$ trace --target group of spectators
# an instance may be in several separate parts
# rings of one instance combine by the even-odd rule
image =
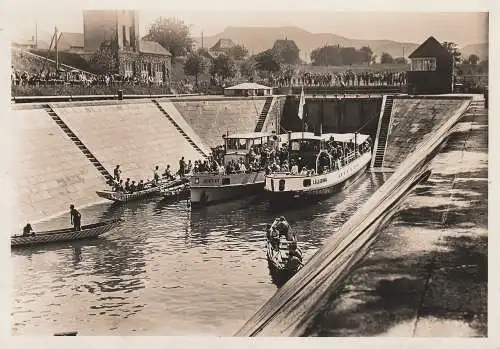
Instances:
[[[379,72],[356,72],[350,71],[340,72],[317,73],[311,72],[298,72],[291,74],[287,71],[272,78],[272,84],[279,87],[298,86],[344,87],[348,86],[392,86],[397,85],[401,86],[406,84],[406,72],[393,72],[389,71]]]
[[[13,86],[32,86],[68,85],[88,87],[96,86],[105,87],[116,86],[114,87],[127,86],[141,86],[146,87],[163,86],[164,82],[155,79],[151,76],[125,76],[118,74],[90,74],[78,71],[64,72],[53,72],[33,73],[17,70],[12,67],[11,74],[11,82]]]

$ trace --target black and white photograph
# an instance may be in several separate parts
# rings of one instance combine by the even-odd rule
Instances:
[[[285,2],[268,10],[262,0],[239,11],[235,7],[169,8],[168,3],[145,9],[140,2],[105,8],[74,2],[48,2],[27,1],[9,15],[7,27],[10,83],[6,135],[8,217],[2,223],[11,248],[6,259],[11,268],[8,295],[10,336],[193,336],[216,337],[292,337],[489,338],[496,329],[488,325],[490,291],[488,283],[489,164],[489,101],[489,51],[491,14],[488,9],[456,12],[451,4],[447,11],[336,10],[334,6],[297,11]]]

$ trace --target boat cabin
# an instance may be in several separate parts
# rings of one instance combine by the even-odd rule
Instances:
[[[242,158],[244,159],[250,151],[256,147],[264,147],[262,146],[274,147],[275,143],[279,138],[274,133],[262,132],[251,132],[247,133],[226,135],[223,136],[224,140],[224,151],[225,149],[224,163],[226,164],[232,160],[237,161]]]
[[[369,137],[368,135],[349,133],[344,134],[328,133],[320,135],[316,135],[310,132],[290,132],[281,136],[281,142],[288,143],[289,161],[290,170],[294,164],[297,164],[299,173],[304,167],[308,170],[314,170],[315,173],[320,174],[334,169],[340,167],[336,162],[334,155],[334,148],[343,148],[347,162],[350,158],[355,159],[355,152],[356,148],[367,141]]]

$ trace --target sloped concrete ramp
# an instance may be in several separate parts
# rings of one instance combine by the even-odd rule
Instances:
[[[153,169],[157,165],[163,170],[169,163],[174,170],[178,170],[178,162],[181,156],[185,156],[185,160],[199,160],[201,156],[176,129],[174,125],[166,118],[151,100],[118,103],[114,102],[90,103],[68,103],[54,104],[53,108],[60,117],[88,148],[111,174],[116,164],[120,164],[122,171],[122,177],[134,180],[151,179],[153,175]]]
[[[71,203],[79,207],[99,200],[95,193],[95,189],[105,186],[105,180],[96,169],[70,139],[42,108],[26,108],[15,106],[9,122],[13,144],[11,161],[9,167],[12,180],[12,222],[15,226],[47,218],[61,212],[68,211]]]

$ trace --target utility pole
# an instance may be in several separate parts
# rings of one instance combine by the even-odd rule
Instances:
[[[201,47],[203,50],[204,46],[204,39],[203,30],[201,33]]]
[[[56,74],[59,70],[59,66],[58,53],[58,31],[56,26],[55,29],[55,43],[56,61]]]
[[[38,29],[37,20],[35,20],[35,49],[38,49]]]

